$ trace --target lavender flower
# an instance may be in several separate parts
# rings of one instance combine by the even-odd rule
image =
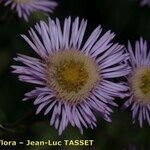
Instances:
[[[136,145],[134,144],[130,144],[129,143],[128,148],[124,148],[123,150],[136,150]]]
[[[11,5],[11,9],[14,10],[16,10],[18,14],[19,18],[23,18],[26,21],[28,21],[28,19],[32,12],[40,11],[46,13],[52,13],[54,9],[57,5],[57,3],[55,1],[51,0],[1,0],[4,2],[5,6],[10,5]]]
[[[131,145],[130,143],[129,148],[128,150],[136,150],[136,146],[133,144]]]
[[[145,148],[143,146],[139,148],[136,148],[138,147],[134,144],[130,144],[127,146],[128,147],[121,150],[137,150],[137,149],[141,150],[145,150]]]
[[[82,134],[83,132],[83,127],[92,128],[96,126],[96,118],[93,112],[96,112],[107,121],[110,122],[110,114],[112,110],[108,105],[117,106],[114,101],[114,97],[121,96],[119,97],[124,97],[123,91],[125,91],[129,88],[122,83],[114,83],[112,79],[124,76],[129,73],[129,66],[123,61],[128,58],[128,54],[124,53],[123,46],[118,44],[119,43],[113,44],[111,41],[115,35],[109,31],[102,35],[102,29],[99,25],[92,33],[85,43],[83,43],[84,34],[86,29],[87,23],[84,19],[80,22],[78,16],[71,24],[71,17],[65,19],[64,24],[63,31],[62,31],[59,20],[54,21],[49,18],[48,23],[42,21],[38,24],[35,25],[35,29],[29,29],[29,37],[22,35],[25,40],[40,57],[41,58],[35,58],[19,54],[15,60],[24,64],[23,66],[12,66],[13,70],[13,73],[19,74],[19,80],[25,82],[37,85],[33,91],[25,94],[24,100],[29,100],[35,98],[34,105],[38,105],[37,114],[43,111],[45,115],[50,114],[50,125],[54,125],[56,129],[58,129],[60,134],[62,133],[69,123],[73,126],[77,126]]]
[[[135,48],[135,53],[134,53],[130,43],[129,41],[128,46],[128,50],[130,54],[130,62],[132,69],[132,71],[129,77],[130,94],[130,95],[129,99],[125,102],[124,107],[126,108],[130,106],[131,104],[132,115],[133,121],[134,123],[137,118],[141,127],[142,127],[143,121],[147,121],[150,126],[150,52],[148,52],[147,47],[147,43],[145,40],[144,42],[142,38],[138,41],[136,41]]]
[[[145,6],[146,5],[150,6],[150,0],[141,0],[141,6]]]

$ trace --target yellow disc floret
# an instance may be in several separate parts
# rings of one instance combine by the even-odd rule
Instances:
[[[76,104],[82,101],[90,92],[94,87],[95,85],[99,80],[99,74],[95,62],[90,58],[80,52],[73,50],[64,50],[66,51],[58,52],[51,57],[48,62],[48,86],[49,86],[58,94],[56,94],[58,99],[67,102],[71,104]]]
[[[143,93],[146,94],[150,93],[150,69],[148,69],[144,71],[141,76],[141,81],[140,88]]]
[[[77,62],[74,60],[68,60],[63,62],[57,66],[56,67],[56,78],[58,83],[62,88],[64,90],[68,92],[69,94],[69,92],[73,92],[73,91],[77,93],[85,84],[88,78],[88,74],[85,68],[84,69],[84,64],[81,62]]]
[[[132,87],[134,92],[133,92],[135,97],[136,97],[137,100],[143,103],[150,103],[150,68],[142,67],[137,69],[133,72],[132,79]]]

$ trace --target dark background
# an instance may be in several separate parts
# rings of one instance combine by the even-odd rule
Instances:
[[[150,150],[150,129],[147,123],[142,129],[137,124],[133,125],[132,122],[130,110],[123,111],[116,107],[112,116],[112,123],[108,123],[99,118],[98,119],[98,126],[95,130],[85,129],[83,135],[80,135],[77,129],[70,126],[66,129],[62,136],[58,136],[58,132],[53,127],[49,126],[49,117],[44,117],[41,115],[36,116],[35,113],[36,108],[33,106],[32,102],[22,102],[21,100],[24,94],[32,89],[32,85],[25,84],[18,81],[16,76],[11,74],[11,70],[10,65],[15,64],[13,60],[17,53],[23,53],[29,55],[34,55],[32,49],[24,42],[20,36],[20,34],[27,34],[28,29],[41,19],[46,19],[46,17],[39,13],[34,13],[30,19],[29,23],[27,23],[17,17],[16,13],[10,10],[9,7],[4,7],[0,3],[0,124],[3,126],[0,130],[0,139],[6,139],[22,141],[27,139],[36,140],[46,140],[50,139],[52,140],[75,139],[90,139],[95,140],[94,144],[91,148],[75,147],[63,147],[59,149],[72,150],[81,150],[85,149],[96,150],[119,150],[128,149],[129,144],[134,144],[139,149]],[[57,17],[63,21],[65,17],[72,16],[73,18],[77,16],[88,19],[88,24],[87,33],[89,33],[100,24],[101,24],[105,31],[110,29],[117,34],[114,41],[116,41],[126,45],[128,40],[134,41],[140,38],[140,35],[150,43],[150,8],[146,6],[141,8],[139,0],[62,0],[58,1],[59,5],[55,11],[51,16],[53,18]],[[30,150],[49,150],[58,149],[60,148],[44,147],[14,147],[15,150],[25,149]],[[0,150],[7,149],[0,146]],[[124,100],[120,100],[120,106]],[[8,150],[12,149],[11,147],[7,147]]]

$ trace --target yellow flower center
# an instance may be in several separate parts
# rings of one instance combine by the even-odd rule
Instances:
[[[49,59],[48,64],[48,86],[53,89],[56,93],[57,96],[56,96],[58,100],[61,100],[69,103],[70,104],[76,104],[82,101],[90,92],[94,87],[95,85],[99,80],[99,73],[96,66],[95,62],[91,60],[91,59],[80,52],[73,50],[64,50],[66,51],[59,52],[55,54]]]
[[[138,69],[137,69],[133,72],[132,79],[132,86],[134,93],[135,98],[140,102],[144,103],[145,104],[150,103],[150,68],[142,67]]]
[[[62,89],[67,91],[68,92],[73,92],[71,91],[77,92],[83,87],[86,82],[88,78],[88,73],[84,67],[84,64],[81,62],[77,62],[74,60],[67,60],[69,61],[65,61],[60,65],[56,66],[56,76],[58,84],[62,87]]]
[[[150,69],[148,70],[148,69],[144,71],[146,72],[143,72],[142,76],[141,74],[141,81],[140,88],[143,93],[143,94],[147,94],[150,93]]]

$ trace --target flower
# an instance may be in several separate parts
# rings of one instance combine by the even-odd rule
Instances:
[[[57,5],[57,3],[55,1],[51,0],[1,0],[4,2],[5,6],[10,5],[11,5],[11,9],[14,10],[16,10],[18,14],[19,18],[23,18],[26,21],[28,21],[28,19],[31,14],[32,13],[36,11],[40,11],[46,13],[52,13],[54,9]]]
[[[126,61],[128,58],[128,54],[124,52],[123,46],[118,44],[119,43],[113,44],[111,41],[115,35],[109,31],[102,36],[102,29],[100,25],[95,29],[83,45],[83,40],[87,24],[87,20],[82,19],[81,23],[78,17],[72,22],[70,17],[65,19],[64,24],[63,31],[62,31],[59,19],[53,20],[49,18],[48,23],[42,21],[38,24],[35,25],[35,29],[29,29],[29,37],[22,35],[25,40],[40,57],[41,58],[35,58],[19,54],[15,60],[24,64],[19,66],[12,66],[13,70],[13,73],[19,74],[19,80],[38,85],[35,89],[30,92],[25,94],[24,100],[27,100],[35,98],[34,105],[38,105],[37,114],[43,111],[45,115],[50,114],[50,125],[54,125],[61,135],[62,133],[69,123],[73,126],[77,126],[81,133],[83,133],[83,127],[92,128],[96,126],[96,118],[94,114],[96,112],[107,121],[110,122],[110,114],[112,110],[109,105],[115,106],[114,97],[124,97],[124,91],[128,90],[128,88],[123,82],[113,83],[116,78],[124,76],[128,74],[130,69]]]
[[[128,150],[136,150],[136,145],[134,144],[130,144],[128,148]]]
[[[150,6],[150,0],[141,0],[141,6],[145,6],[146,5]]]
[[[127,147],[122,149],[123,150],[137,150],[137,149],[141,150],[145,150],[146,149],[142,146],[141,145],[138,149],[137,146],[134,144],[129,144]]]
[[[126,150],[136,150],[136,145],[134,144],[129,144],[127,149],[123,149]]]
[[[135,48],[135,53],[134,53],[130,43],[129,41],[128,45],[128,49],[130,56],[130,64],[132,68],[132,70],[128,80],[129,85],[130,89],[129,99],[125,102],[124,107],[125,108],[129,107],[131,104],[132,115],[133,121],[134,123],[137,118],[141,127],[142,127],[143,121],[147,121],[150,126],[150,52],[148,52],[147,47],[147,42],[142,39],[142,38],[138,41],[136,41]]]

